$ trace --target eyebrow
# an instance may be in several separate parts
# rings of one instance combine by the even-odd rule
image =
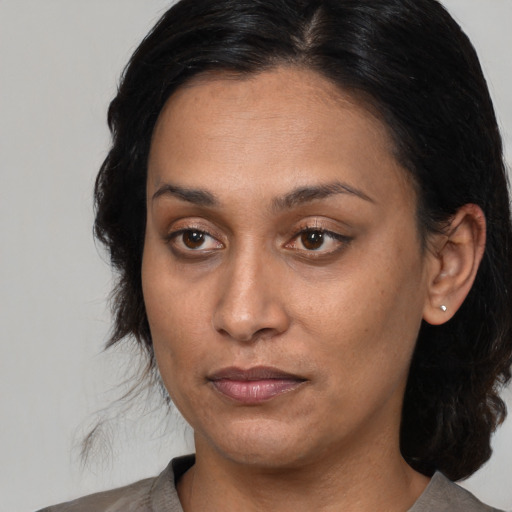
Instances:
[[[215,198],[213,194],[205,190],[199,189],[192,189],[170,184],[167,183],[159,187],[152,197],[153,201],[158,198],[164,196],[171,196],[197,205],[210,207],[219,205],[219,201]]]
[[[369,202],[374,203],[375,201],[362,191],[342,182],[338,181],[321,185],[310,186],[306,186],[295,189],[281,197],[275,198],[272,202],[272,206],[274,210],[281,210],[290,209],[305,203],[325,198],[338,194],[346,194],[354,196]],[[153,201],[158,198],[164,196],[171,196],[187,202],[201,206],[213,207],[220,206],[220,201],[210,192],[203,189],[189,188],[167,183],[159,187],[152,197]]]
[[[352,195],[369,202],[374,203],[373,199],[362,191],[342,182],[338,181],[321,185],[300,187],[281,197],[274,199],[273,204],[274,209],[279,210],[289,209],[311,201],[326,198],[333,195],[340,194],[347,194]]]

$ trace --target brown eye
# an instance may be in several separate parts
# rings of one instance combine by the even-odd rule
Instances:
[[[182,233],[182,237],[183,243],[187,248],[192,249],[196,249],[200,247],[204,244],[205,240],[205,235],[203,232],[195,230],[187,230]]]
[[[198,255],[202,255],[209,254],[214,251],[224,248],[224,245],[207,232],[202,230],[191,227],[172,232],[166,239],[173,250],[177,251],[176,254],[185,255],[192,257],[193,254]]]
[[[308,250],[317,250],[323,246],[324,242],[324,236],[323,232],[317,230],[315,231],[304,231],[301,235],[301,242],[304,248]]]
[[[287,249],[293,249],[303,256],[317,258],[334,254],[345,247],[351,242],[352,238],[332,231],[323,229],[319,227],[313,226],[304,228],[293,237],[288,243],[283,246]]]

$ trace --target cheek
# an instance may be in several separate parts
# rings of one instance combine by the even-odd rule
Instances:
[[[176,286],[170,287],[162,281],[158,286],[146,287],[145,296],[146,308],[152,336],[155,353],[159,367],[163,364],[176,366],[177,371],[183,368],[183,359],[192,360],[200,355],[205,337],[204,321],[201,320],[200,312],[204,306],[200,296],[180,291]],[[163,376],[167,373],[162,371]]]
[[[390,373],[397,371],[402,372],[407,369],[421,323],[424,299],[423,263],[420,251],[415,247],[404,249],[397,242],[395,251],[375,243],[373,251],[368,249],[346,261],[343,272],[318,286],[307,284],[305,290],[297,290],[290,295],[303,297],[292,316],[300,319],[311,340],[316,340],[312,357],[322,357],[333,373],[343,367],[356,381],[367,379],[369,373],[378,374],[380,370]]]
[[[172,401],[189,423],[194,423],[195,411],[204,407],[201,401],[201,390],[204,385],[204,365],[209,353],[205,352],[204,341],[206,337],[203,329],[198,321],[196,313],[198,306],[197,301],[192,301],[184,294],[169,292],[168,286],[159,286],[147,291],[145,295],[146,305],[152,335],[154,352],[156,361],[160,375]]]
[[[200,347],[199,341],[203,338],[200,331],[197,312],[201,307],[201,296],[191,294],[191,287],[180,286],[180,280],[176,278],[176,274],[169,271],[169,257],[159,247],[147,240],[145,245],[142,268],[142,285],[145,305],[151,332],[155,356],[163,381],[172,396],[171,390],[175,388],[175,381],[183,379],[182,374],[188,379],[194,378],[193,371],[196,366],[194,362]]]
[[[150,326],[155,345],[159,343],[172,334],[171,340],[185,338],[198,327],[198,312],[202,310],[208,298],[207,290],[199,284],[182,278],[183,272],[177,267],[170,255],[170,249],[164,244],[148,229],[144,250],[142,265],[142,284],[144,300]],[[175,344],[171,343],[169,349],[173,349]]]

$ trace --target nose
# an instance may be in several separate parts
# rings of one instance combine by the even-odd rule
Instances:
[[[231,262],[227,266],[219,284],[219,296],[213,315],[213,326],[219,333],[241,342],[249,342],[264,338],[270,338],[282,333],[288,329],[290,321],[286,308],[283,291],[284,285],[280,279],[281,271],[278,264],[269,258],[254,251],[238,257],[233,257]]]

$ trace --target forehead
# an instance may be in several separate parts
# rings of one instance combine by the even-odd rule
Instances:
[[[390,180],[405,182],[406,173],[394,159],[393,145],[386,126],[366,105],[325,78],[312,71],[293,67],[283,67],[243,77],[220,73],[201,75],[180,88],[170,97],[160,115],[154,131],[149,162],[149,178],[154,187],[166,179],[207,182],[219,187],[221,181],[233,187],[254,180],[261,181],[262,176],[277,186],[276,176],[285,189],[293,184],[308,184],[312,180],[331,180],[341,179],[357,180],[358,188],[374,189],[377,185],[375,178],[379,174],[379,182]],[[321,176],[320,168],[326,176]]]

